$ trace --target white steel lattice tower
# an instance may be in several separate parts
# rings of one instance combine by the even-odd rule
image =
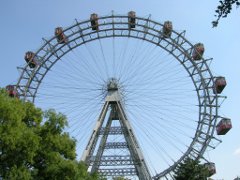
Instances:
[[[137,176],[141,180],[147,180],[151,179],[149,171],[138,143],[131,126],[129,122],[125,113],[119,89],[118,83],[116,79],[113,78],[108,81],[107,87],[107,94],[104,105],[101,112],[86,148],[82,156],[82,160],[88,165],[91,172],[98,172],[105,176],[109,176],[113,177],[118,176]],[[112,136],[116,138],[112,138]]]

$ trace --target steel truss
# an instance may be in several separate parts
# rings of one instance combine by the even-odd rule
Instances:
[[[136,169],[134,168],[122,168],[120,169],[99,169],[98,172],[100,172],[102,175],[107,176],[113,176],[111,177],[120,176],[131,176],[136,175]]]
[[[171,37],[165,38],[162,32],[163,24],[159,23],[148,18],[136,17],[135,29],[129,29],[128,24],[128,15],[113,15],[99,17],[98,21],[99,25],[99,31],[93,31],[89,20],[78,22],[76,19],[76,23],[63,30],[69,42],[65,44],[59,44],[56,37],[54,36],[48,40],[43,39],[44,43],[35,53],[38,60],[38,65],[35,69],[31,69],[28,65],[18,68],[21,73],[20,77],[16,86],[21,98],[34,102],[38,89],[45,76],[55,63],[63,56],[77,47],[95,40],[100,39],[116,37],[123,37],[140,39],[153,44],[163,49],[179,61],[188,73],[191,78],[196,90],[198,98],[199,114],[198,124],[195,135],[186,152],[168,168],[162,172],[158,172],[153,178],[158,179],[162,177],[171,178],[174,171],[180,162],[182,162],[186,157],[190,157],[194,159],[204,158],[203,155],[205,151],[208,147],[215,148],[216,142],[222,142],[216,137],[214,137],[214,132],[217,121],[221,118],[218,114],[218,109],[224,97],[213,93],[214,81],[214,77],[209,68],[209,62],[212,60],[203,58],[199,61],[192,61],[191,54],[194,48],[194,47],[185,37],[185,31],[179,33],[173,30]],[[105,103],[103,110],[109,106],[109,103]]]
[[[105,171],[109,172],[111,171],[105,167],[109,166],[114,167],[114,171],[110,172],[115,176],[121,172],[121,174],[126,175],[133,174],[128,171],[122,171],[122,166],[126,166],[125,170],[130,166],[135,167],[136,174],[140,180],[150,180],[151,176],[138,143],[123,108],[118,90],[110,90],[106,98],[105,104],[95,126],[90,139],[81,159],[83,161],[89,166],[92,166],[91,172],[97,172],[101,173],[103,171],[98,169],[104,167]],[[127,149],[131,155],[125,155],[121,156],[117,155],[104,156],[103,154],[105,149],[107,149],[111,146],[116,149]],[[106,143],[109,135],[115,135],[118,134],[123,134],[124,136],[125,142],[110,142]],[[120,126],[118,127],[111,126],[112,121],[119,121]],[[102,127],[106,118],[107,120],[105,129]],[[110,114],[108,118],[106,116],[107,112],[110,107]],[[97,142],[100,138],[100,143],[97,147]],[[96,156],[93,155],[96,150],[97,150]]]

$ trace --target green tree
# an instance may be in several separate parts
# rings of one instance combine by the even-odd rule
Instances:
[[[86,166],[82,163],[76,161],[76,151],[75,153],[76,144],[75,140],[70,138],[68,133],[65,133],[63,130],[67,124],[67,119],[63,114],[57,113],[53,110],[49,110],[44,113],[40,109],[35,107],[31,102],[24,102],[16,98],[10,98],[4,90],[0,89],[0,179],[8,179],[15,180],[19,179],[23,180],[34,179],[43,180],[47,179],[56,180],[60,179],[67,180],[93,180],[98,179],[97,174],[90,175],[87,171]]]
[[[216,10],[215,10],[217,19],[216,20],[212,22],[213,27],[216,27],[218,25],[219,21],[221,18],[225,18],[231,13],[233,5],[234,6],[239,7],[240,3],[240,1],[238,0],[220,0],[219,2],[220,4],[218,5]]]
[[[125,180],[125,178],[123,177],[117,177],[113,178],[113,180]]]
[[[175,180],[207,180],[208,175],[208,171],[204,166],[199,163],[199,161],[196,161],[190,158],[186,158],[182,164],[181,162],[177,169],[174,176]]]

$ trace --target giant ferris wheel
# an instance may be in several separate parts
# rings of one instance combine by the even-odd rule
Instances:
[[[79,159],[85,162],[91,172],[98,172],[103,175],[110,178],[118,176],[123,176],[141,180],[158,179],[172,179],[174,172],[180,163],[189,157],[195,160],[200,160],[207,165],[214,172],[214,165],[203,155],[206,150],[213,149],[221,141],[218,135],[225,135],[230,128],[231,123],[229,119],[220,116],[218,110],[225,97],[220,94],[226,85],[226,79],[221,76],[214,76],[209,68],[210,58],[204,58],[204,45],[200,43],[192,43],[185,38],[185,31],[181,32],[174,31],[172,21],[156,22],[149,17],[145,18],[136,16],[135,12],[131,11],[126,15],[118,15],[112,14],[100,17],[96,14],[91,14],[90,19],[83,21],[76,21],[72,26],[65,28],[57,27],[52,37],[44,40],[43,44],[38,50],[27,52],[25,56],[26,64],[18,68],[22,71],[16,87],[18,94],[22,99],[34,102],[39,107],[46,109],[53,108],[67,116],[68,120],[68,127],[64,130],[77,140],[77,151]],[[13,87],[8,86],[9,91]]]

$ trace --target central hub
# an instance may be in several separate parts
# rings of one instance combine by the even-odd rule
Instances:
[[[110,91],[118,91],[118,80],[115,78],[110,78],[107,84],[107,89],[108,93]]]
[[[121,94],[122,86],[120,84],[118,79],[114,78],[109,78],[106,84],[105,85],[104,91],[106,96],[104,97],[106,97],[106,101],[107,101],[111,104],[116,104],[116,102],[118,102],[122,100],[122,98],[120,94]]]

